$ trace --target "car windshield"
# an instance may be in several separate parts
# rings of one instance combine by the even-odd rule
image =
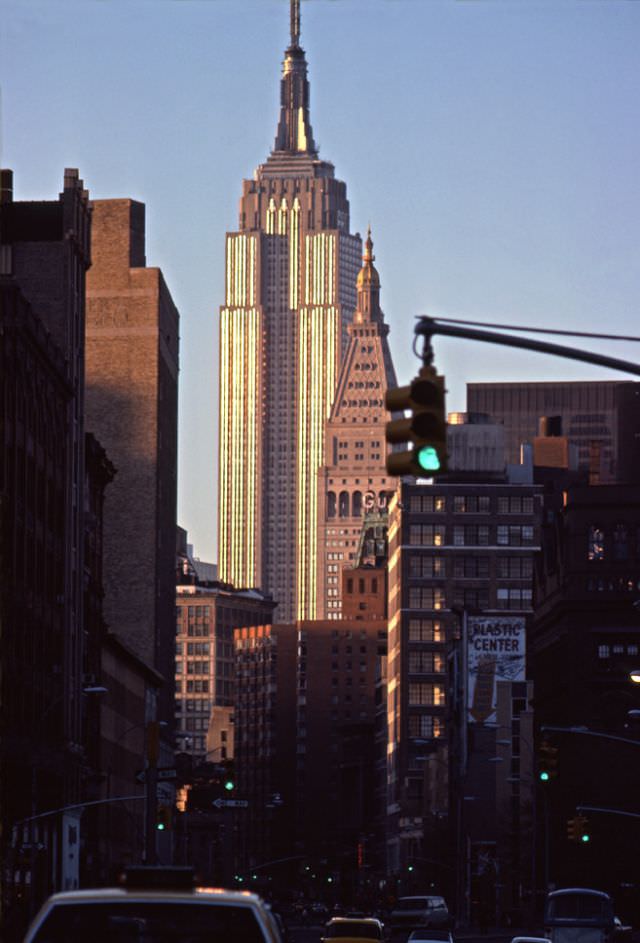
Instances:
[[[265,938],[254,914],[248,907],[198,903],[125,901],[56,905],[46,918],[34,937],[34,943],[265,943]]]
[[[365,922],[352,921],[348,923],[337,923],[329,926],[327,934],[327,938],[357,938],[377,940],[381,939],[380,929],[374,924],[369,924]]]
[[[449,941],[450,935],[448,930],[429,929],[428,931],[415,931],[411,938],[412,940]]]

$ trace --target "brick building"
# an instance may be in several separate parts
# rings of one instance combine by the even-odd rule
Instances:
[[[105,620],[111,631],[116,632],[136,655],[165,679],[157,709],[160,718],[171,724],[173,717],[176,491],[177,465],[178,313],[159,269],[145,266],[145,206],[129,199],[93,201],[92,266],[87,279],[86,381],[86,422],[101,441],[118,473],[106,496],[104,526]]]
[[[87,194],[76,171],[65,170],[64,189],[56,201],[14,202],[11,171],[3,171],[0,211],[0,258],[2,397],[0,404],[0,555],[2,562],[0,680],[0,764],[3,867],[12,880],[3,884],[6,917],[17,894],[31,912],[53,888],[78,886],[79,860],[65,853],[70,839],[77,840],[80,830],[79,816],[71,812],[35,820],[31,826],[18,824],[25,819],[78,801],[83,788],[84,654],[84,394],[84,282],[89,260],[90,219]]]
[[[318,546],[316,619],[341,619],[345,603],[342,576],[345,568],[353,567],[359,555],[363,522],[366,516],[376,512],[384,514],[394,484],[386,473],[384,429],[388,414],[384,407],[384,394],[396,381],[387,338],[389,329],[380,306],[380,279],[374,264],[373,243],[369,232],[366,242],[362,267],[357,278],[357,305],[353,321],[348,327],[349,342],[339,375],[335,397],[325,428],[324,462],[318,473]]]

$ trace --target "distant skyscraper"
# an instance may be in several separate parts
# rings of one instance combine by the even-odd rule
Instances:
[[[347,341],[346,330],[356,306],[356,281],[361,253],[361,237],[349,233],[349,209],[345,184],[335,178],[333,164],[319,159],[309,118],[309,88],[305,55],[299,44],[299,0],[291,0],[291,40],[283,62],[280,115],[274,148],[268,158],[243,185],[238,231],[226,235],[226,298],[220,316],[219,578],[238,587],[257,586],[275,595],[278,622],[315,615],[319,518],[317,472],[323,462],[324,428],[335,396],[341,359]]]
[[[380,284],[378,273],[374,265],[373,244],[369,233],[366,243],[362,269],[357,276],[357,307],[353,322],[348,326],[349,344],[339,377],[336,396],[326,428],[325,462],[319,473],[318,504],[319,544],[315,619],[338,619],[342,617],[342,569],[356,565],[364,514],[380,507],[386,507],[387,493],[395,491],[395,481],[388,477],[385,468],[386,447],[383,428],[389,416],[384,406],[384,390],[397,384],[387,340],[388,330],[379,302]]]

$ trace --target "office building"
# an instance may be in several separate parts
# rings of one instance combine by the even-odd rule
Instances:
[[[447,771],[447,721],[449,716],[447,658],[455,640],[463,637],[466,615],[482,614],[499,626],[505,618],[530,616],[532,605],[533,559],[539,544],[540,487],[530,484],[511,484],[506,480],[484,483],[478,479],[463,482],[441,481],[434,484],[403,481],[391,501],[389,513],[389,619],[387,716],[389,737],[387,811],[389,872],[400,876],[413,861],[421,879],[447,883],[453,873],[437,865],[438,858],[445,866],[445,851],[433,856],[425,810],[448,813],[445,788],[436,798],[425,791],[425,759],[434,750],[443,769]],[[478,684],[469,708],[478,741],[493,715],[493,680],[500,674],[490,658],[482,665],[482,684]],[[433,869],[423,862],[436,862]]]
[[[325,458],[318,477],[318,558],[316,604],[316,619],[340,619],[343,614],[342,575],[346,568],[353,567],[358,556],[364,517],[371,512],[384,511],[396,483],[386,473],[385,423],[390,418],[383,401],[387,388],[397,385],[387,340],[388,330],[380,305],[380,279],[374,264],[373,245],[370,231],[366,241],[362,267],[357,277],[357,306],[353,322],[348,327],[349,343],[339,376],[336,395],[325,429]]]
[[[2,201],[0,205],[0,352],[3,380],[0,408],[0,560],[2,564],[0,678],[0,805],[3,871],[3,916],[23,923],[54,888],[79,886],[79,855],[68,855],[69,841],[81,842],[80,816],[72,810],[24,823],[31,817],[78,802],[85,786],[83,726],[88,687],[84,683],[85,632],[84,617],[85,456],[84,385],[85,274],[89,265],[90,217],[87,194],[76,170],[66,170],[61,195],[52,201],[14,202],[12,171],[2,171]]]
[[[300,0],[291,0],[291,37],[283,63],[280,112],[273,152],[243,184],[238,231],[226,234],[226,297],[220,312],[219,578],[239,588],[258,587],[272,595],[278,604],[278,622],[288,622],[315,615],[318,602],[318,471],[324,460],[324,428],[334,400],[349,326],[356,306],[356,282],[362,250],[360,236],[351,234],[346,185],[335,177],[333,164],[319,157],[310,122],[307,64],[300,42]]]
[[[130,199],[92,201],[92,266],[87,278],[86,383],[86,418],[118,472],[106,495],[104,514],[104,615],[107,624],[139,658],[165,678],[157,709],[159,717],[169,723],[173,716],[176,491],[177,460],[178,314],[160,270],[145,264],[145,206]]]
[[[640,465],[640,384],[624,380],[598,381],[511,383],[467,383],[467,410],[488,414],[493,422],[504,423],[506,442],[506,462],[518,464],[521,444],[532,441],[539,433],[539,420],[543,417],[559,417],[561,433],[578,451],[578,467],[587,471],[592,484],[637,482]]]

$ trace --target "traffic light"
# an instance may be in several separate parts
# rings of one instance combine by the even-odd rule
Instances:
[[[159,803],[157,807],[156,822],[156,830],[161,831],[169,830],[171,828],[172,820],[172,810],[170,806]]]
[[[588,825],[588,821],[586,817],[582,815],[578,815],[576,818],[577,834],[577,840],[584,845],[590,842],[591,838]]]
[[[591,838],[588,826],[588,821],[586,817],[579,814],[567,821],[567,838],[571,841],[583,844],[588,844]]]
[[[558,758],[558,748],[546,740],[544,740],[539,744],[538,759],[538,779],[544,783],[548,782],[557,776]]]
[[[399,452],[388,452],[386,462],[387,473],[394,476],[413,475],[430,477],[447,471],[446,429],[444,377],[438,375],[432,367],[424,366],[408,386],[386,390],[385,407],[391,413],[410,411],[412,416],[392,420],[386,424],[385,437],[389,445],[404,443],[411,447]]]
[[[234,782],[231,778],[227,778],[224,782],[224,787],[225,791],[229,792],[233,791],[235,787],[235,783]]]

